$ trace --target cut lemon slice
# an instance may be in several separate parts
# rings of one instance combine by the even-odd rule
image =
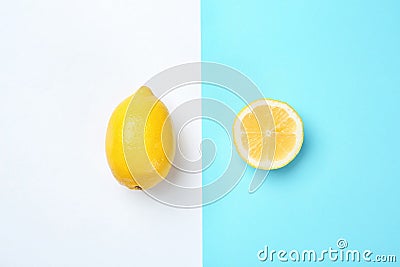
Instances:
[[[251,103],[240,111],[234,122],[233,129],[233,137],[236,148],[241,158],[252,167],[267,170],[277,169],[283,167],[291,162],[300,151],[303,141],[303,124],[301,119],[297,112],[289,105],[280,101],[269,99],[260,99]]]

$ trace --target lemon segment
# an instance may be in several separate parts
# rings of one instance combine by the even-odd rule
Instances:
[[[251,103],[240,111],[235,120],[233,126],[233,135],[234,143],[239,154],[250,166],[261,169],[268,170],[281,168],[291,162],[296,156],[300,150],[303,142],[303,124],[301,118],[293,108],[284,102],[270,99],[260,99]]]

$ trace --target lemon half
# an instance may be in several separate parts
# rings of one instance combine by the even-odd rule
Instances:
[[[294,159],[301,149],[304,137],[303,124],[301,119],[297,112],[288,104],[280,101],[269,99],[260,99],[251,103],[240,111],[235,120],[233,126],[233,137],[236,148],[241,158],[252,167],[267,170],[277,169],[283,167],[288,164]]]
[[[148,189],[154,186],[163,180],[167,175],[170,169],[175,153],[175,138],[171,119],[167,108],[151,91],[148,87],[143,86],[134,94],[126,99],[117,106],[110,118],[106,135],[106,154],[108,163],[115,178],[123,185],[131,189]]]

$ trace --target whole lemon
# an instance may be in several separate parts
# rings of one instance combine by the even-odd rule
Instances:
[[[148,87],[143,86],[132,95],[119,104],[114,111],[109,121],[106,136],[106,152],[108,163],[114,176],[119,183],[131,189],[148,189],[154,186],[163,180],[167,175],[171,168],[175,153],[175,138],[171,119],[167,108],[152,92]]]

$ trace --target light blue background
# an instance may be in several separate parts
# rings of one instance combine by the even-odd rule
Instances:
[[[202,60],[218,62],[231,66],[241,71],[256,83],[266,97],[282,100],[291,104],[303,118],[305,129],[305,141],[301,152],[293,163],[282,169],[271,172],[263,186],[254,194],[248,194],[251,170],[232,192],[221,200],[203,208],[203,254],[204,266],[256,266],[291,265],[291,263],[269,262],[258,262],[257,251],[268,245],[273,249],[311,249],[320,250],[335,247],[338,238],[343,237],[347,239],[350,249],[371,249],[377,254],[395,254],[400,261],[400,218],[398,210],[400,178],[398,171],[400,144],[399,138],[400,62],[400,1],[357,1],[353,0],[319,1],[256,1],[202,0],[201,8],[202,34]],[[203,86],[203,96],[218,99],[238,111],[243,108],[215,88]],[[204,121],[203,128],[203,137],[212,137],[219,147],[229,146],[229,140]],[[225,163],[223,151],[220,151],[213,166],[203,173],[204,184],[214,179]],[[347,267],[353,264],[343,263]],[[323,265],[331,263],[326,260]]]

